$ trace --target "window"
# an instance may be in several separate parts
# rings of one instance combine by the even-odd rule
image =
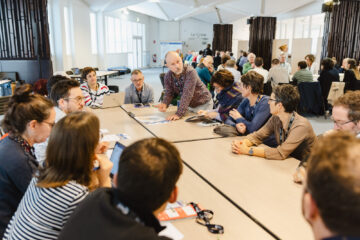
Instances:
[[[64,19],[65,37],[65,43],[66,55],[71,55],[71,43],[70,26],[70,17],[68,9],[68,7],[64,7]]]
[[[90,19],[91,37],[91,48],[92,54],[97,54],[97,32],[96,17],[95,13],[90,13]]]

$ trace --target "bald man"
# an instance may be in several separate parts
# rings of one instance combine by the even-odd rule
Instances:
[[[210,110],[213,108],[213,104],[210,92],[202,82],[199,77],[195,69],[190,66],[183,66],[183,62],[179,56],[176,52],[170,51],[165,55],[166,65],[169,69],[165,76],[164,84],[165,86],[165,94],[162,103],[156,105],[161,112],[165,112],[172,100],[176,96],[180,96],[180,98],[177,111],[174,115],[170,115],[166,120],[177,120],[184,116],[188,108],[190,111],[197,112],[200,110]]]

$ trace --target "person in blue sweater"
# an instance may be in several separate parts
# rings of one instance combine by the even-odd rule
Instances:
[[[214,70],[213,67],[213,57],[211,56],[206,56],[203,60],[203,62],[199,64],[196,68],[196,70],[202,82],[208,87],[209,87],[212,75]]]
[[[238,108],[230,111],[230,115],[233,121],[228,125],[235,125],[237,130],[240,134],[245,135],[256,131],[262,127],[271,116],[268,101],[269,97],[261,94],[263,88],[263,84],[264,80],[263,76],[253,71],[251,71],[241,77],[241,92],[244,99],[241,103]]]

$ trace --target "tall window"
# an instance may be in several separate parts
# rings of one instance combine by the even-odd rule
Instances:
[[[91,37],[91,48],[92,54],[97,54],[97,31],[96,18],[96,14],[94,13],[90,13],[90,19]]]
[[[68,7],[64,7],[64,18],[65,38],[65,42],[66,48],[65,46],[66,51],[66,55],[71,55],[71,39],[70,22],[70,16],[69,12]]]

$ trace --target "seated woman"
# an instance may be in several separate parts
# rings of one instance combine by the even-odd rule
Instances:
[[[234,82],[234,77],[230,71],[223,69],[214,73],[211,79],[211,84],[214,88],[217,94],[216,98],[218,101],[218,107],[212,111],[208,111],[202,110],[197,113],[203,115],[204,115],[210,118],[225,122],[229,117],[229,113],[232,108],[237,108],[243,99],[241,92],[240,83]]]
[[[327,98],[333,81],[334,82],[339,82],[339,73],[334,66],[334,61],[330,58],[326,58],[322,60],[321,65],[321,70],[320,75],[318,79],[319,82],[321,87],[323,100],[324,101],[326,110],[330,109],[328,103]]]
[[[99,120],[94,114],[86,112],[75,112],[69,114],[56,123],[50,136],[49,140],[44,168],[40,170],[38,175],[33,178],[7,228],[3,239],[57,239],[60,232],[69,217],[83,199],[87,196],[90,186],[97,187],[111,187],[111,181],[109,176],[112,166],[112,162],[104,155],[99,155],[97,149],[99,145],[100,127]],[[94,168],[96,160],[100,168]]]
[[[110,94],[109,88],[107,86],[97,82],[96,73],[96,72],[93,68],[89,67],[85,67],[82,72],[82,77],[86,82],[80,85],[83,95],[85,99],[85,105],[87,106],[94,107],[98,107],[102,106],[103,102],[104,95],[106,94]]]
[[[347,62],[345,66],[345,72],[343,82],[345,82],[345,87],[344,91],[346,92],[350,90],[352,91],[359,90],[360,90],[360,73],[356,66],[356,60],[354,59],[347,59]]]
[[[44,97],[37,94],[32,94],[32,86],[25,84],[16,89],[14,94],[9,101],[9,107],[4,117],[3,124],[4,130],[10,134],[0,141],[0,238],[2,239],[6,227],[17,208],[31,180],[32,176],[37,170],[38,166],[38,162],[35,157],[33,144],[44,142],[49,136],[55,120],[55,110],[51,101]]]
[[[274,90],[269,99],[270,111],[272,116],[262,128],[255,132],[246,136],[244,140],[236,141],[232,142],[232,151],[237,154],[246,154],[252,156],[252,155],[269,159],[281,160],[285,159],[289,156],[302,160],[308,156],[317,139],[311,125],[308,120],[295,112],[295,110],[299,103],[300,97],[296,87],[289,85],[281,85]],[[274,148],[263,146],[265,147],[254,147],[252,146],[262,144],[264,140],[274,133],[278,147]]]
[[[271,116],[268,101],[269,97],[261,94],[263,87],[263,76],[258,73],[254,71],[250,71],[241,77],[241,91],[242,95],[245,99],[242,101],[237,110],[236,109],[230,110],[230,117],[236,122],[231,122],[230,125],[235,125],[237,130],[241,134],[248,134],[258,130],[259,128],[263,126],[270,117]]]

